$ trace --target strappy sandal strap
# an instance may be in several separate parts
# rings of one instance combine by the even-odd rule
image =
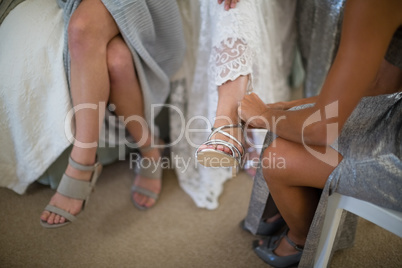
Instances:
[[[78,163],[71,158],[71,155],[69,158],[69,162],[70,166],[71,166],[76,169],[82,171],[94,171],[96,168],[96,164],[92,165],[83,165]]]
[[[304,246],[298,245],[291,240],[288,236],[286,232],[286,234],[284,236],[287,241],[291,246],[297,250],[297,251],[302,252],[304,248]]]
[[[228,148],[231,152],[231,156],[234,157],[238,164],[242,164],[242,159],[244,155],[245,151],[245,149],[241,142],[235,137],[227,132],[223,131],[224,129],[233,128],[243,128],[243,124],[233,124],[229,125],[224,125],[220,127],[211,129],[212,131],[208,137],[207,141],[202,144],[203,145],[222,145]],[[220,139],[211,139],[213,135],[218,134],[218,133],[223,135],[234,141],[234,142],[238,144],[241,149],[241,151],[240,152],[239,148],[232,143],[231,142]],[[196,159],[197,157],[199,152],[202,151],[208,150],[209,149],[204,149],[202,150],[197,150],[196,153]],[[224,153],[226,152],[221,152]]]
[[[96,163],[90,166],[80,164],[76,162],[70,157],[69,160],[69,164],[74,168],[81,171],[93,171],[90,181],[79,180],[71,177],[65,174],[63,176],[61,180],[56,191],[65,196],[72,198],[86,201],[87,204],[89,196],[94,187],[99,176],[100,170],[100,164]]]
[[[67,197],[81,200],[85,200],[90,193],[92,189],[92,185],[91,182],[76,179],[64,174],[60,183],[58,187],[57,192]]]
[[[203,143],[203,145],[222,145],[228,147],[231,152],[231,156],[235,158],[238,163],[241,163],[242,157],[242,155],[240,151],[236,146],[229,142],[223,140],[217,139],[212,139],[214,140],[210,140]],[[221,152],[224,153],[226,152]],[[197,151],[196,153],[198,153]]]
[[[76,217],[73,215],[62,209],[61,209],[49,204],[49,205],[46,206],[45,209],[47,211],[54,213],[63,217],[69,221],[72,222],[76,220]]]
[[[235,142],[241,147],[242,151],[241,155],[242,154],[243,155],[245,151],[245,149],[241,142],[235,137],[228,133],[222,130],[232,128],[243,128],[243,125],[241,124],[232,124],[230,125],[224,125],[220,127],[216,128],[211,128],[212,131],[208,138],[208,140],[210,140],[212,136],[218,133],[219,133],[227,137]]]
[[[146,196],[151,198],[155,200],[157,200],[159,196],[160,195],[149,190],[139,186],[135,185],[133,185],[131,189],[132,194],[133,193],[135,192]]]

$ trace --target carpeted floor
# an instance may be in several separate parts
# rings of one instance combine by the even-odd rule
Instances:
[[[121,162],[105,167],[87,208],[79,217],[78,221],[72,225],[58,229],[51,230],[43,229],[39,223],[39,215],[53,193],[48,187],[35,184],[30,188],[26,195],[20,196],[9,190],[0,188],[0,267],[248,267],[269,267],[250,250],[254,237],[239,228],[239,222],[245,217],[253,181],[244,173],[226,183],[224,191],[220,199],[220,207],[212,212],[197,208],[189,197],[180,188],[172,170],[165,171],[163,180],[164,188],[157,206],[145,212],[135,209],[129,198],[129,190],[133,176],[127,162]],[[355,247],[335,253],[330,267],[388,267],[402,267],[402,239],[364,220],[360,220]]]

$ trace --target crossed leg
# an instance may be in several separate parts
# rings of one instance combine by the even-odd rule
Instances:
[[[100,114],[104,109],[109,97],[118,106],[118,110],[124,116],[136,114],[143,115],[143,108],[141,90],[136,80],[131,54],[123,61],[131,63],[131,69],[126,69],[126,65],[121,65],[121,58],[117,57],[121,52],[125,53],[129,50],[119,35],[119,30],[114,20],[100,0],[84,0],[71,17],[68,30],[68,40],[71,59],[71,92],[74,108],[81,104],[94,104],[97,109],[83,109],[76,111],[75,116],[76,131],[75,136],[76,141],[71,152],[71,158],[83,165],[90,165],[94,164],[96,156],[97,142],[99,138],[99,131],[104,119],[104,114]],[[81,211],[83,201],[66,197],[56,192],[48,203],[75,215]],[[64,223],[66,219],[54,213],[45,210],[41,215],[41,220],[51,224]],[[69,176],[81,180],[90,180],[91,172],[80,171],[69,165],[65,173]],[[141,128],[134,131],[135,124],[129,124],[128,129],[136,140],[145,133],[146,141],[150,140],[150,132]],[[117,97],[121,92],[121,79],[125,79],[127,90],[131,92],[126,99]],[[152,200],[140,195],[136,197],[140,203],[152,206]],[[131,71],[131,76],[121,76],[121,70]],[[149,151],[149,157],[158,157],[159,152]],[[156,185],[150,189],[158,191],[161,185]],[[130,102],[132,109],[125,109]]]

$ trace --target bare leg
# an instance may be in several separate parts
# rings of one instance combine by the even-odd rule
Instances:
[[[229,81],[222,85],[218,89],[218,103],[215,122],[213,127],[219,127],[225,125],[232,124],[236,124],[241,123],[237,112],[238,104],[245,96],[248,83],[248,76],[241,76],[233,81]],[[238,128],[224,130],[227,132],[237,138],[242,143],[244,138],[242,134],[242,130]],[[210,138],[215,139],[221,139],[230,142],[237,147],[241,152],[241,149],[236,142],[232,141],[227,137],[219,133],[214,136]],[[216,149],[229,153],[232,152],[226,147],[221,145],[217,145]],[[208,146],[204,145],[200,147],[200,150],[207,148],[214,148],[214,146]]]
[[[106,51],[107,45],[111,39],[119,33],[119,31],[112,17],[100,0],[84,0],[76,10],[71,18],[68,31],[69,41],[69,46],[71,57],[71,92],[74,106],[81,104],[93,104],[97,105],[98,109],[83,109],[75,113],[76,133],[75,139],[82,143],[90,143],[97,142],[99,138],[99,131],[105,114],[99,114],[101,102],[106,103],[109,97],[109,81],[106,60]],[[74,215],[78,214],[81,210],[82,204],[82,200],[71,199],[57,193],[50,199],[50,204],[67,211]],[[95,163],[96,147],[88,148],[84,148],[74,145],[71,156],[76,162],[85,165],[91,165]],[[91,172],[84,172],[76,170],[69,165],[66,170],[66,174],[74,178],[84,180],[89,180],[91,176]],[[46,221],[50,224],[66,222],[64,218],[56,214],[44,211],[41,216],[42,221]]]
[[[299,245],[304,245],[319,199],[319,189],[323,188],[329,175],[330,175],[334,168],[311,155],[301,144],[295,143],[279,138],[277,138],[273,144],[264,151],[262,163],[263,167],[263,173],[273,198],[282,216],[288,225],[289,229],[288,235],[290,239]],[[275,252],[279,256],[291,255],[298,252],[283,238]],[[316,146],[314,150],[321,152],[334,149]],[[338,164],[342,157],[337,153]],[[278,164],[279,162],[284,163],[284,165]]]
[[[120,36],[116,36],[108,45],[108,65],[111,89],[110,94],[110,102],[116,106],[115,112],[126,119],[131,116],[134,115],[144,118],[144,106],[142,93],[135,70],[131,53],[129,49]],[[130,120],[126,126],[128,130],[133,137],[135,141],[142,141],[139,147],[146,147],[150,145],[152,136],[148,126],[145,126],[136,120]],[[150,179],[137,175],[134,184],[142,187],[156,193],[160,193],[161,185],[160,180]],[[155,203],[154,199],[135,192],[133,198],[139,205],[149,207]],[[142,152],[142,157],[149,158],[156,160],[161,157],[158,149],[153,149],[148,151]]]

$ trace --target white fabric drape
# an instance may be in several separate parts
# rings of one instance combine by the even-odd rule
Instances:
[[[65,122],[65,118],[71,107],[70,99],[63,62],[63,26],[62,11],[54,0],[27,0],[13,9],[1,24],[0,33],[0,85],[0,187],[7,187],[20,194],[24,193],[29,184],[36,180],[56,159],[70,144],[65,133],[65,129],[71,129],[71,122]]]
[[[251,79],[249,90],[254,90],[266,103],[285,100],[289,98],[289,89],[287,80],[292,62],[295,37],[294,20],[295,0],[243,0],[238,3],[236,8],[226,12],[215,0],[183,1],[178,1],[181,9],[185,30],[188,51],[182,69],[176,76],[172,84],[171,104],[176,108],[171,110],[171,136],[173,143],[173,154],[178,156],[181,161],[174,161],[176,170],[181,187],[191,196],[198,207],[213,209],[218,208],[218,198],[222,191],[224,182],[231,177],[230,170],[205,168],[194,161],[194,154],[198,145],[205,141],[213,124],[217,105],[218,96],[217,87],[227,81],[233,80],[242,75],[249,75]],[[202,129],[205,131],[190,131],[195,129]]]

